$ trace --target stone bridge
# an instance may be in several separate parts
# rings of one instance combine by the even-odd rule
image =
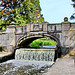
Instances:
[[[63,50],[69,49],[70,46],[71,48],[75,47],[75,23],[65,22],[63,23],[49,24],[45,22],[43,23],[39,23],[31,24],[31,23],[27,25],[22,26],[18,26],[12,25],[8,26],[5,31],[0,31],[0,46],[2,46],[4,50],[7,50],[13,52],[16,47],[18,46],[24,48],[28,46],[32,41],[36,39],[45,37],[46,38],[50,38],[56,42],[58,47],[59,47]]]

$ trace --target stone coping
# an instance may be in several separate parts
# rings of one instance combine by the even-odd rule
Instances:
[[[15,50],[26,51],[55,51],[55,49],[17,49]]]
[[[0,63],[2,63],[3,62],[14,58],[14,54],[10,52],[0,52]]]

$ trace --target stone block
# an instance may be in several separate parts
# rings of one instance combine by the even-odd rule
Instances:
[[[47,23],[43,23],[43,31],[46,32],[48,31],[48,28],[47,25],[48,27]]]
[[[34,24],[33,30],[36,32],[37,31],[39,31],[39,24]]]
[[[69,30],[70,28],[70,24],[68,23],[64,24],[62,24],[62,30]]]
[[[48,25],[48,30],[49,32],[52,31],[52,25]]]
[[[31,30],[31,24],[28,24],[27,27],[27,32],[30,32]]]
[[[16,26],[16,34],[24,33],[23,32],[23,27],[18,26],[17,28]]]
[[[7,33],[14,33],[15,31],[16,26],[15,25],[11,25],[7,27],[6,32]]]
[[[70,30],[74,30],[75,32],[75,24],[71,24],[71,26]]]
[[[60,25],[56,25],[56,31],[61,31],[62,30],[62,26]]]
[[[62,32],[63,36],[69,36],[69,30],[65,30],[64,32],[63,30],[63,34]]]
[[[35,25],[31,24],[31,31],[33,31],[33,26]]]

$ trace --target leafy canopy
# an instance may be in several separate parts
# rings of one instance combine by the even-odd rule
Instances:
[[[70,18],[71,20],[75,19],[75,13],[73,13]],[[72,5],[75,10],[75,0],[72,0],[73,4]]]
[[[35,13],[37,8],[38,8],[40,13],[41,11],[41,9],[39,0],[20,0],[22,1],[17,0],[5,0],[4,5],[3,4],[4,8],[0,11],[0,18],[2,22],[0,24],[1,29],[0,30],[5,28],[2,27],[5,27],[11,24],[12,21],[16,22],[15,23],[15,25],[24,25],[30,23],[35,23],[36,22]],[[41,19],[43,23],[44,21],[44,19],[42,14],[40,14],[40,18],[38,20],[41,24]],[[7,11],[6,8],[9,8]],[[12,2],[13,1],[13,4],[11,4]]]

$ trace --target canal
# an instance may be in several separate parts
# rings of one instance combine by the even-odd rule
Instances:
[[[46,72],[47,69],[51,67],[54,62],[38,61],[28,61],[22,60],[18,60],[12,59],[14,60],[9,60],[5,62],[1,63],[0,64],[0,75],[41,75],[45,72]]]
[[[15,53],[15,59],[9,60],[5,62],[1,63],[0,64],[0,75],[42,75],[45,71],[46,73],[46,70],[52,66],[54,62],[55,50],[53,49],[27,49],[23,48],[25,49],[17,49]],[[24,58],[25,56],[25,60]]]

